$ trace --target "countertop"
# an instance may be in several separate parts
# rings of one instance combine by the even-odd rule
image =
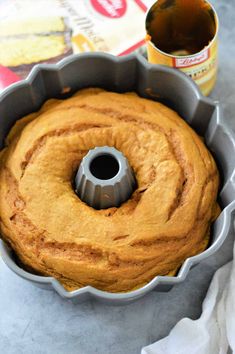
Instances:
[[[202,301],[208,288],[210,280],[217,268],[228,261],[231,257],[231,245],[233,241],[233,234],[217,255],[191,270],[190,274],[185,282],[175,287],[169,293],[159,293],[153,292],[133,304],[119,307],[107,306],[93,301],[76,305],[62,299],[53,292],[39,289],[19,278],[6,268],[0,259],[0,353],[7,354],[107,354],[133,354],[140,353],[141,348],[167,335],[171,329],[181,318],[186,316],[195,319],[200,316]],[[220,101],[224,111],[225,118],[235,131],[235,66],[234,62],[235,54],[235,0],[211,0],[218,12],[221,26],[220,35],[220,66],[218,80],[212,98]]]

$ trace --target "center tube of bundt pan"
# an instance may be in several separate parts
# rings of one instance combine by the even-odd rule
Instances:
[[[128,200],[136,187],[136,180],[132,169],[130,166],[128,161],[122,153],[113,147],[103,146],[105,147],[97,147],[89,151],[82,161],[75,178],[75,191],[79,198],[88,205],[96,209],[106,209],[112,207],[119,207],[124,202]]]

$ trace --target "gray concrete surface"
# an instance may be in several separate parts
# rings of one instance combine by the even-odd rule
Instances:
[[[219,266],[227,262],[231,256],[231,247],[233,240],[233,234],[217,255],[192,270],[187,280],[182,284],[176,287],[168,293],[159,293],[153,292],[144,298],[133,304],[121,307],[107,306],[93,302],[75,305],[60,298],[57,294],[36,288],[11,273],[5,266],[0,260],[0,354],[7,354],[135,354],[140,352],[141,347],[151,343],[168,334],[171,329],[182,317],[186,316],[195,319],[200,315],[202,302],[214,272]],[[220,65],[218,81],[212,96],[215,99],[219,99],[224,109],[225,117],[235,131],[235,46],[234,42],[235,34],[235,0],[211,0],[218,11],[221,25],[220,36]]]

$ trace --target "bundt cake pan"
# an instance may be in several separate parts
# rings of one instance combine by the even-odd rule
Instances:
[[[38,65],[32,70],[27,79],[15,84],[4,90],[0,97],[0,148],[4,147],[4,141],[12,125],[19,119],[25,115],[38,110],[45,101],[50,98],[65,98],[81,88],[90,87],[99,87],[109,90],[118,92],[135,91],[141,96],[160,101],[177,111],[200,135],[204,136],[205,143],[214,155],[219,167],[222,178],[221,187],[219,198],[222,212],[214,224],[212,229],[210,246],[202,253],[187,259],[181,267],[177,275],[173,277],[165,276],[157,276],[145,286],[134,291],[126,293],[110,293],[98,290],[90,286],[85,287],[68,293],[57,280],[51,277],[45,277],[32,274],[21,268],[17,263],[13,251],[0,239],[0,247],[1,255],[5,263],[10,269],[21,277],[41,287],[48,289],[53,289],[64,298],[71,299],[77,302],[93,298],[116,304],[128,303],[141,297],[154,289],[161,291],[167,291],[174,285],[184,281],[193,266],[213,255],[219,250],[229,233],[233,232],[233,221],[235,213],[235,148],[235,139],[233,133],[226,125],[220,112],[219,105],[208,98],[202,96],[194,82],[182,73],[176,70],[167,67],[149,64],[142,56],[131,55],[119,58],[105,54],[97,53],[88,53],[69,57],[54,65]]]

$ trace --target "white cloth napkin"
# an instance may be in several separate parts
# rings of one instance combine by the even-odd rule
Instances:
[[[149,346],[142,349],[141,354],[223,354],[227,354],[229,349],[235,354],[235,246],[233,260],[216,271],[211,283],[203,304],[201,317],[197,320],[192,320],[188,318],[183,319],[177,323],[168,336]]]

